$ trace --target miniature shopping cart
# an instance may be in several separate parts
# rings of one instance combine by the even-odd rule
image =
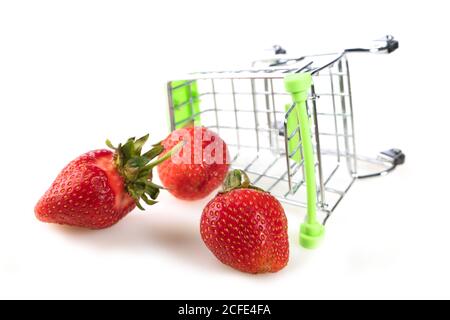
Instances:
[[[388,35],[371,48],[349,49],[336,53],[288,58],[281,47],[276,45],[274,58],[254,62],[252,67],[233,71],[200,72],[191,74],[185,79],[168,82],[168,92],[170,123],[172,130],[191,125],[201,125],[217,132],[229,146],[232,167],[246,171],[255,185],[269,191],[282,202],[307,208],[306,219],[300,230],[300,244],[307,248],[314,248],[323,236],[325,223],[356,179],[382,175],[404,162],[404,155],[399,149],[393,149],[383,152],[375,159],[361,157],[356,154],[351,83],[347,56],[349,52],[391,53],[398,48],[398,42]],[[361,173],[361,161],[378,167],[374,171]]]

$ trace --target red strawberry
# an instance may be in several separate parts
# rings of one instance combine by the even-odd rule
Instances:
[[[162,143],[165,150],[162,156],[182,140],[186,143],[179,153],[176,159],[172,158],[158,166],[158,172],[162,183],[175,197],[186,200],[195,200],[204,198],[221,185],[227,173],[229,168],[227,147],[224,141],[214,132],[204,127],[190,127],[177,130],[171,133]]]
[[[106,228],[113,225],[136,207],[142,208],[138,201],[142,200],[148,204],[154,204],[159,192],[159,187],[151,182],[151,172],[153,167],[165,158],[151,163],[149,162],[163,151],[162,145],[156,145],[149,151],[141,156],[142,147],[148,139],[148,135],[136,140],[132,137],[126,143],[115,148],[107,141],[108,146],[112,148],[114,152],[105,149],[88,152],[69,163],[58,176],[49,189],[35,206],[35,213],[38,219],[44,222],[63,224],[94,229]]]
[[[204,209],[201,219],[200,230],[203,241],[216,257],[223,263],[241,271],[251,273],[277,272],[287,265],[289,257],[289,248],[287,228],[287,219],[283,209],[278,200],[268,193],[258,188],[251,186],[247,176],[243,171],[233,170],[228,175],[224,184],[224,190],[208,203]]]

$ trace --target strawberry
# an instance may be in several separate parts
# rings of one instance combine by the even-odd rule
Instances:
[[[189,127],[173,131],[162,143],[165,150],[160,157],[162,157],[174,147],[180,140],[184,141],[184,146],[180,151],[178,155],[158,166],[158,171],[160,179],[164,187],[177,198],[188,200],[194,200],[201,199],[207,196],[221,185],[227,173],[229,168],[227,147],[224,141],[214,132],[204,127]]]
[[[82,155],[68,164],[61,172],[48,190],[39,201],[35,208],[36,217],[43,222],[63,224],[93,229],[105,228],[115,224],[137,206],[142,209],[140,199],[150,205],[156,203],[155,199],[158,195],[160,187],[151,182],[152,168],[167,158],[161,158],[153,163],[149,162],[164,150],[161,144],[156,145],[149,151],[141,155],[142,147],[148,139],[148,135],[137,140],[131,137],[124,145],[120,145],[116,148],[107,140],[107,144],[113,151],[103,149],[89,152]]]
[[[289,248],[287,228],[287,220],[283,208],[277,199],[269,193],[250,185],[248,177],[242,170],[233,170],[228,175],[224,183],[223,191],[218,194],[205,207],[202,214],[200,226],[201,237],[208,248],[221,262],[243,272],[254,273],[277,272],[287,265],[289,257]]]

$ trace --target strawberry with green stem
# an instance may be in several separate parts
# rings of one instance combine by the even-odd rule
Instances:
[[[39,201],[35,208],[36,217],[43,222],[62,224],[93,229],[100,229],[112,226],[136,207],[144,210],[140,200],[149,205],[155,204],[160,191],[161,187],[152,182],[152,169],[170,157],[172,153],[177,152],[180,146],[176,147],[159,159],[155,160],[165,149],[160,143],[155,145],[148,151],[142,154],[142,148],[150,136],[146,135],[139,139],[131,138],[124,144],[119,144],[116,148],[108,139],[106,143],[112,150],[103,149],[92,151],[82,155],[68,164],[57,177],[48,190]]]
[[[233,170],[227,176],[223,185],[223,191],[217,194],[205,207],[202,214],[200,226],[201,237],[208,248],[221,262],[243,272],[254,273],[277,272],[287,265],[289,257],[289,246],[287,228],[287,220],[283,208],[277,199],[267,192],[250,184],[248,176],[242,170]]]

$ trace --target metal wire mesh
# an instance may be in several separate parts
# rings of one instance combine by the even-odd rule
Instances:
[[[357,167],[349,68],[345,54],[337,55],[313,56],[300,59],[291,66],[276,66],[267,68],[235,71],[204,72],[191,75],[191,79],[181,82],[168,82],[170,119],[172,130],[190,123],[200,124],[218,133],[226,142],[229,147],[233,167],[245,170],[249,175],[253,183],[269,191],[281,201],[306,208],[306,193],[299,123],[295,118],[296,108],[292,103],[291,96],[284,89],[283,79],[287,73],[309,71],[313,76],[314,81],[307,103],[307,107],[311,123],[311,134],[315,152],[318,208],[324,222],[341,200],[354,181]],[[181,89],[187,91],[187,98],[181,102],[173,101],[173,91]],[[182,108],[189,111],[181,120],[174,115]]]

